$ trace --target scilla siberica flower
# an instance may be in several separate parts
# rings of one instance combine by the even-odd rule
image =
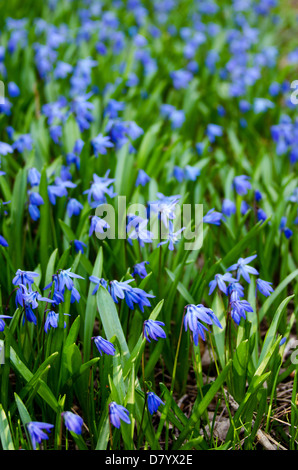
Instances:
[[[0,332],[3,332],[5,328],[5,323],[3,319],[11,319],[12,317],[13,316],[1,315],[0,316]]]
[[[240,300],[238,293],[236,291],[232,291],[230,301],[231,312],[231,316],[234,321],[238,326],[240,324],[241,318],[246,319],[246,315],[245,312],[253,312],[253,309],[249,302],[245,300]]]
[[[152,392],[147,392],[147,401],[148,409],[151,415],[157,411],[160,405],[164,405],[164,403],[157,395]]]
[[[115,303],[118,303],[118,298],[123,299],[125,298],[125,300],[129,308],[132,310],[134,309],[134,304],[137,304],[140,310],[144,313],[144,306],[152,307],[148,298],[154,298],[155,296],[147,293],[143,290],[139,288],[134,288],[128,284],[134,281],[134,279],[130,279],[130,280],[119,282],[115,280],[110,282],[109,290],[112,297]]]
[[[257,289],[265,296],[267,297],[271,295],[271,294],[274,290],[272,287],[272,283],[267,281],[265,281],[259,278],[256,282]]]
[[[156,341],[160,338],[166,338],[166,334],[162,328],[160,327],[165,325],[163,322],[159,321],[152,320],[148,319],[150,320],[145,320],[143,326],[143,334],[147,341],[151,342],[149,338],[150,337]]]
[[[212,325],[213,323],[220,328],[222,327],[219,321],[212,310],[208,308],[201,304],[196,305],[192,304],[186,305],[186,312],[184,318],[184,322],[185,332],[189,328],[192,332],[195,345],[198,345],[198,340],[200,336],[204,341],[205,338],[204,330],[209,330],[206,326],[201,323],[202,321],[208,325]]]
[[[221,220],[223,220],[223,214],[219,212],[215,211],[214,207],[213,209],[209,210],[205,216],[203,218],[203,222],[205,223],[219,226],[221,224]]]
[[[57,312],[51,310],[51,311],[48,312],[46,321],[45,322],[44,329],[47,334],[49,330],[51,329],[49,328],[58,328],[59,318],[59,313],[55,313]],[[64,328],[66,328],[66,322],[64,322]],[[70,316],[70,314],[68,314],[64,313],[64,315]]]
[[[115,402],[111,402],[109,405],[109,417],[110,423],[114,426],[119,429],[121,424],[120,420],[124,421],[125,423],[130,424],[129,413],[129,412],[124,406],[120,405],[119,405]]]
[[[219,290],[223,292],[226,295],[228,295],[228,289],[225,283],[226,282],[230,283],[234,281],[235,281],[230,273],[225,273],[224,275],[218,274],[216,274],[214,280],[212,280],[209,284],[209,294],[210,296],[218,285]]]
[[[95,283],[93,284],[97,284],[96,285],[92,293],[92,295],[95,295],[98,290],[99,286],[101,285],[105,288],[107,288],[107,281],[105,279],[96,277],[96,276],[93,275],[89,277],[90,282]]]
[[[148,261],[145,261],[138,263],[134,265],[134,270],[132,274],[134,277],[137,273],[141,279],[144,279],[147,275],[146,267],[145,265],[150,263]]]
[[[231,265],[227,270],[228,271],[237,271],[237,280],[240,280],[241,276],[246,280],[246,282],[250,283],[250,274],[257,275],[259,274],[257,270],[254,268],[248,265],[248,263],[249,263],[257,257],[257,255],[252,255],[252,256],[242,259],[244,258],[239,258],[236,264]]]
[[[60,414],[63,416],[65,425],[68,430],[75,433],[76,434],[80,435],[82,432],[83,419],[78,415],[69,411],[67,411]]]
[[[90,238],[93,233],[94,232],[103,234],[105,230],[109,229],[110,227],[110,225],[103,219],[102,219],[95,215],[91,219],[91,223],[89,232],[89,236]]]
[[[104,353],[108,355],[114,355],[115,353],[115,348],[112,343],[108,341],[100,336],[98,336],[90,338],[93,339],[96,346],[101,356],[102,356],[102,353]]]
[[[245,175],[239,175],[241,176],[236,176],[233,181],[233,186],[238,194],[241,195],[245,195],[250,188],[251,190],[251,185],[250,180],[249,182],[250,177]]]
[[[27,425],[27,428],[31,438],[32,444],[33,449],[36,450],[37,443],[38,444],[40,444],[42,440],[49,440],[49,436],[43,431],[51,432],[51,430],[54,426],[54,425],[46,423],[40,422],[35,422],[37,421],[33,422],[29,422]]]
[[[159,217],[167,228],[168,226],[168,220],[172,220],[176,217],[175,213],[175,209],[176,205],[181,197],[180,195],[174,195],[169,197],[165,196],[161,193],[157,193],[158,201],[149,202],[149,206],[156,214],[157,212]]]

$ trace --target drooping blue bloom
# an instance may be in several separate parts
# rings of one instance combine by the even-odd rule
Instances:
[[[222,205],[222,210],[223,214],[229,217],[234,214],[236,213],[236,206],[234,202],[228,199],[224,199]]]
[[[130,279],[130,280],[119,282],[115,280],[110,282],[109,289],[111,295],[115,303],[118,303],[118,298],[123,299],[125,298],[125,300],[129,308],[132,310],[134,309],[134,304],[137,304],[141,311],[144,312],[144,306],[151,307],[150,301],[147,299],[156,297],[155,296],[147,293],[143,290],[139,288],[130,286],[130,283],[134,281],[134,279]]]
[[[200,170],[194,166],[186,165],[184,169],[184,177],[186,181],[196,181],[197,178],[200,174]]]
[[[147,401],[148,409],[151,415],[157,411],[160,405],[164,405],[164,403],[155,393],[151,392],[147,392]]]
[[[205,216],[203,218],[203,222],[209,224],[217,225],[218,227],[221,223],[221,220],[223,220],[223,214],[219,212],[215,211],[214,207],[213,209],[209,210]]]
[[[187,70],[180,69],[180,70],[170,72],[170,77],[172,78],[173,82],[174,88],[178,90],[182,88],[186,88],[191,80],[192,80],[193,76],[191,72]]]
[[[28,183],[32,186],[30,187],[38,186],[40,183],[41,175],[39,171],[35,168],[30,168],[28,172]]]
[[[293,231],[287,227],[286,228],[287,218],[282,216],[279,228],[281,232],[285,235],[287,239],[291,238],[293,234]]]
[[[147,276],[146,266],[145,265],[150,263],[148,261],[145,261],[138,263],[134,265],[134,270],[132,274],[132,276],[139,275],[140,278],[143,279]]]
[[[54,311],[50,310],[49,312],[48,310],[47,316],[44,327],[45,332],[46,332],[47,334],[50,329],[51,328],[58,328],[59,318],[59,313],[57,313]],[[64,322],[64,328],[66,328],[66,322]],[[63,314],[69,316],[71,316],[68,314]]]
[[[62,417],[63,415],[65,425],[68,430],[80,436],[82,432],[83,420],[80,416],[72,412],[68,411],[61,413]]]
[[[131,422],[129,418],[129,412],[124,406],[120,405],[115,402],[111,402],[109,405],[109,417],[110,423],[114,426],[119,429],[121,424],[120,420],[124,421],[125,423],[130,424]]]
[[[245,195],[250,188],[251,190],[251,185],[250,180],[249,182],[250,177],[246,175],[239,175],[241,176],[236,176],[233,181],[233,185],[238,195]]]
[[[259,208],[257,211],[257,217],[258,221],[260,221],[264,222],[267,218],[268,217],[266,213],[263,209]]]
[[[216,124],[208,124],[206,131],[206,135],[208,136],[209,140],[211,143],[215,142],[216,137],[219,137],[223,135],[223,127]]]
[[[40,194],[37,192],[30,191],[29,194],[29,198],[30,204],[37,206],[43,205],[44,203],[44,201]]]
[[[83,253],[84,253],[84,248],[87,248],[87,245],[81,241],[77,240],[75,240],[73,241],[76,253],[80,252]]]
[[[107,199],[106,200],[106,195],[112,198],[116,196],[114,192],[113,186],[111,186],[115,179],[109,178],[108,179],[109,171],[107,171],[104,177],[100,177],[93,173],[93,181],[90,188],[82,193],[88,195],[88,202],[90,207],[94,208],[101,204],[106,203]]]
[[[17,150],[21,153],[25,150],[32,150],[33,141],[31,135],[29,134],[22,134],[24,135],[20,135],[14,143],[13,142],[12,148]]]
[[[89,277],[90,282],[95,283],[96,285],[92,293],[92,295],[95,295],[100,285],[101,285],[105,288],[107,288],[107,281],[105,279],[96,277],[96,276],[93,275]]]
[[[151,178],[148,176],[144,170],[140,169],[138,173],[137,179],[135,185],[136,187],[140,185],[143,186],[144,186],[149,182]]]
[[[123,102],[116,101],[115,99],[110,99],[104,111],[104,115],[109,117],[110,119],[114,119],[118,117],[118,113],[121,111],[123,111],[125,107],[125,103]]]
[[[43,431],[51,432],[51,430],[54,426],[54,425],[46,423],[33,421],[27,424],[27,428],[31,438],[32,444],[33,449],[36,450],[37,443],[38,444],[40,444],[42,440],[49,440],[49,436]]]
[[[250,283],[250,274],[257,275],[259,274],[257,270],[254,268],[248,265],[248,263],[249,263],[257,257],[257,255],[252,255],[252,256],[242,259],[244,258],[239,258],[236,264],[231,265],[227,270],[228,271],[237,271],[237,280],[240,280],[241,276],[246,280],[246,282]]]
[[[104,234],[102,233],[106,232],[104,231],[110,228],[110,225],[103,219],[102,219],[96,215],[91,218],[91,223],[89,233],[89,238],[94,233],[92,232]]]
[[[13,98],[18,97],[20,94],[20,90],[18,86],[13,82],[9,82],[7,86],[9,96]]]
[[[54,143],[58,144],[60,143],[60,139],[62,136],[62,126],[58,125],[52,125],[51,127],[50,125],[49,131],[51,139],[55,142]]]
[[[67,207],[67,213],[70,218],[74,215],[78,216],[83,208],[83,205],[77,200],[75,198],[71,198],[68,202]]]
[[[166,325],[162,321],[150,320],[144,320],[143,331],[144,336],[148,342],[151,342],[149,338],[151,338],[150,337],[156,341],[160,338],[166,338],[166,334],[162,328],[161,327]]]
[[[0,155],[5,156],[10,153],[13,153],[13,147],[11,145],[4,142],[0,142]]]
[[[5,238],[1,235],[0,236],[0,245],[4,247],[8,247],[9,245]]]
[[[228,289],[225,283],[226,282],[231,283],[235,280],[230,273],[225,273],[224,275],[218,274],[216,274],[214,280],[210,281],[209,286],[210,290],[209,291],[209,295],[211,295],[217,286],[225,295],[228,295]]]
[[[104,136],[101,133],[91,141],[94,151],[96,158],[99,154],[103,155],[107,154],[107,148],[111,148],[115,145],[110,141],[110,137],[108,136]]]
[[[62,61],[57,61],[56,66],[54,70],[54,78],[57,79],[63,79],[65,78],[72,72],[73,68],[70,64]]]
[[[157,194],[158,200],[148,203],[150,210],[158,214],[158,216],[162,221],[166,228],[168,226],[168,222],[176,218],[175,209],[178,202],[181,197],[180,195],[175,195],[167,197],[162,194],[158,192]]]
[[[115,348],[112,343],[108,341],[100,336],[98,336],[90,338],[93,339],[96,346],[101,356],[104,353],[108,355],[114,355],[115,353]]]
[[[231,295],[230,303],[231,309],[231,316],[234,321],[238,326],[240,324],[241,318],[246,319],[246,316],[245,312],[253,312],[253,309],[249,302],[245,300],[240,300],[237,292],[233,291]]]
[[[142,217],[133,215],[128,213],[128,223],[126,229],[128,235],[127,240],[131,246],[132,244],[132,240],[137,240],[142,248],[145,243],[152,243],[153,233],[147,230],[148,219],[143,219]]]
[[[23,285],[27,286],[30,290],[31,288],[31,287],[34,282],[34,278],[39,277],[39,274],[35,272],[29,271],[24,271],[20,269],[18,269],[15,276],[12,281],[12,284],[16,286]]]
[[[208,325],[212,325],[213,323],[220,328],[222,328],[221,324],[212,310],[208,308],[201,304],[196,305],[192,304],[186,305],[186,312],[184,318],[184,322],[185,332],[189,328],[192,332],[195,345],[198,345],[198,341],[200,336],[205,341],[205,335],[204,330],[207,331],[207,327],[201,323],[203,322]]]
[[[3,332],[5,328],[5,323],[3,319],[9,319],[13,318],[12,316],[2,315],[0,315],[0,332]]]
[[[271,101],[269,99],[261,98],[255,98],[253,106],[254,112],[257,114],[266,112],[269,109],[271,109],[275,107],[275,104]]]
[[[271,295],[271,294],[274,290],[272,287],[272,283],[267,281],[265,281],[259,278],[256,282],[257,289],[265,296],[267,297]]]
[[[181,238],[180,233],[185,230],[185,227],[183,227],[177,231],[175,233],[174,230],[173,223],[170,219],[169,221],[169,230],[167,234],[167,239],[163,241],[158,243],[157,247],[169,243],[169,250],[172,251],[174,250],[174,245],[179,242]]]

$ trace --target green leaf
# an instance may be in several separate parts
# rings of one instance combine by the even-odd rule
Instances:
[[[7,418],[4,410],[3,409],[2,405],[0,403],[0,437],[3,451],[4,450],[15,450]]]

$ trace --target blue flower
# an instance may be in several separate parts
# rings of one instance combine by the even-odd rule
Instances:
[[[54,311],[49,311],[45,322],[44,329],[47,334],[50,329],[51,328],[58,328],[59,317],[59,313],[57,313]],[[64,328],[66,328],[66,322],[64,322]],[[69,316],[71,316],[68,314],[63,314]]]
[[[176,205],[181,197],[180,195],[175,195],[167,197],[162,194],[162,193],[157,192],[158,201],[149,202],[149,208],[153,210],[153,212],[157,213],[159,217],[162,221],[166,228],[168,226],[168,220],[172,220],[176,217],[175,212]]]
[[[110,423],[114,426],[119,429],[121,424],[120,420],[124,421],[125,423],[130,424],[129,413],[129,412],[124,406],[120,405],[119,405],[115,402],[111,402],[109,405],[109,417]]]
[[[5,238],[1,235],[0,236],[0,245],[4,247],[8,247],[9,245]]]
[[[271,295],[271,294],[274,290],[272,287],[272,283],[267,281],[265,281],[259,278],[256,282],[257,289],[265,296],[267,297]]]
[[[18,269],[15,276],[12,281],[12,284],[16,286],[23,284],[29,288],[31,288],[31,287],[34,282],[34,278],[39,277],[39,274],[31,271],[25,271]]]
[[[152,243],[153,233],[147,230],[148,219],[143,219],[142,217],[128,214],[128,223],[126,229],[128,236],[127,240],[132,246],[132,240],[138,240],[141,247],[143,247],[145,243]]]
[[[134,277],[137,273],[141,279],[144,279],[147,275],[147,273],[145,265],[150,263],[148,261],[145,261],[138,263],[134,265],[134,270],[132,274]]]
[[[5,328],[5,323],[3,319],[11,319],[12,317],[13,316],[1,315],[0,316],[0,332],[3,332]]]
[[[135,185],[136,187],[140,185],[143,186],[144,186],[149,182],[151,178],[146,174],[144,170],[140,169],[138,173],[137,179]]]
[[[114,146],[114,144],[110,141],[110,137],[108,136],[104,136],[101,133],[91,141],[94,151],[96,158],[99,154],[103,155],[107,154],[107,148],[115,147]]]
[[[255,113],[257,114],[265,112],[269,109],[271,109],[275,107],[275,104],[271,101],[269,99],[261,98],[255,98],[253,106],[254,110]]]
[[[258,271],[254,268],[248,265],[248,263],[249,263],[257,257],[257,255],[252,255],[252,256],[242,259],[244,258],[239,258],[236,264],[231,265],[227,270],[228,271],[237,271],[237,280],[240,280],[241,276],[246,280],[246,282],[250,283],[250,278],[249,274],[258,275]]]
[[[236,176],[233,181],[233,185],[238,195],[245,195],[250,188],[251,190],[251,184],[249,181],[250,177],[245,175],[239,175],[241,176]]]
[[[88,247],[87,246],[86,244],[78,240],[75,240],[73,241],[76,253],[80,252],[83,253],[84,253],[84,248]]]
[[[170,76],[173,80],[173,84],[175,89],[177,89],[186,88],[193,77],[192,73],[187,70],[180,69],[180,70],[170,72]]]
[[[110,228],[109,224],[103,219],[102,219],[97,216],[93,216],[91,219],[91,223],[89,233],[89,238],[94,233],[92,232],[104,234],[104,230],[105,230]]]
[[[111,119],[117,118],[118,117],[118,113],[119,111],[123,111],[125,107],[125,103],[116,101],[115,99],[110,99],[104,111],[104,115],[109,117]]]
[[[74,198],[72,198],[68,201],[67,208],[67,213],[70,218],[74,215],[78,216],[83,208],[83,205],[78,201]]]
[[[241,318],[246,319],[246,315],[245,312],[253,312],[253,309],[249,302],[245,300],[240,300],[237,292],[233,291],[231,295],[230,305],[231,307],[231,316],[234,321],[238,326],[240,324]]]
[[[228,199],[224,199],[222,205],[222,210],[223,214],[229,217],[234,214],[235,214],[236,210],[236,206],[234,202]]]
[[[67,411],[60,414],[63,416],[65,425],[68,430],[75,433],[76,434],[80,435],[82,432],[83,419],[78,415],[69,411]]]
[[[207,137],[208,135],[209,140],[211,143],[215,142],[216,137],[218,137],[222,136],[223,132],[223,130],[221,126],[214,124],[208,124],[206,132]]]
[[[169,222],[169,231],[167,235],[167,239],[157,244],[157,247],[161,246],[161,245],[169,243],[169,250],[172,251],[174,250],[174,245],[179,242],[181,237],[178,235],[182,234],[180,233],[185,230],[185,227],[182,228],[175,232],[173,230],[173,223],[170,219]]]
[[[261,221],[262,223],[267,219],[267,215],[263,209],[259,208],[257,211],[257,217],[258,221]]]
[[[151,415],[157,411],[160,405],[164,405],[164,403],[155,393],[151,392],[147,392],[147,399],[148,409]]]
[[[51,430],[54,426],[54,425],[46,423],[40,422],[35,422],[30,422],[27,424],[27,428],[29,432],[31,438],[32,444],[33,449],[36,450],[36,445],[41,443],[42,440],[48,440],[48,435],[43,431],[51,432]]]
[[[216,287],[217,286],[224,294],[228,295],[228,289],[225,283],[226,282],[230,283],[234,281],[235,281],[230,273],[225,273],[224,275],[218,274],[216,274],[214,280],[212,280],[209,284],[209,295],[211,295]]]
[[[7,86],[8,90],[8,93],[10,97],[15,98],[13,97],[18,97],[20,94],[20,90],[18,86],[13,82],[9,82]]]
[[[30,168],[28,172],[28,182],[32,187],[34,186],[38,186],[40,183],[41,175],[39,171],[35,168]]]
[[[203,221],[204,223],[213,224],[219,226],[221,223],[222,218],[223,220],[223,214],[219,212],[215,211],[214,207],[213,209],[209,210],[205,216],[203,217]]]
[[[13,149],[14,150],[12,146],[4,142],[0,142],[0,155],[5,156],[9,153],[13,153]]]
[[[148,319],[150,320],[145,320],[143,327],[143,332],[144,336],[148,342],[151,342],[149,338],[150,337],[155,340],[157,341],[159,337],[160,338],[166,338],[166,334],[162,328],[161,327],[161,326],[165,326],[164,322],[152,320]]]
[[[198,340],[200,336],[204,341],[205,338],[204,330],[207,330],[206,326],[201,323],[202,321],[208,325],[214,324],[220,328],[222,327],[219,321],[212,310],[208,308],[201,304],[196,305],[192,304],[186,305],[186,312],[184,318],[184,322],[185,332],[189,328],[192,332],[195,345],[198,345]]]
[[[83,194],[88,194],[88,202],[91,207],[94,208],[103,203],[107,202],[106,195],[112,198],[116,196],[116,193],[114,193],[113,186],[109,186],[116,180],[114,179],[108,178],[109,172],[108,170],[104,177],[100,177],[93,173],[93,181],[91,185],[90,189],[84,191]]]
[[[115,353],[115,348],[112,343],[106,340],[100,336],[98,336],[90,338],[93,339],[96,346],[102,357],[102,353],[104,353],[108,355],[114,355]]]
[[[95,295],[100,285],[101,285],[105,288],[107,288],[107,281],[105,279],[96,277],[96,276],[93,275],[89,277],[90,282],[95,283],[96,285],[92,293],[92,295]]]
[[[125,299],[126,302],[129,308],[132,310],[134,309],[134,304],[137,304],[141,311],[144,312],[144,306],[151,306],[150,302],[147,298],[154,298],[155,296],[147,293],[143,290],[139,288],[134,288],[129,284],[135,280],[130,278],[129,280],[121,282],[114,280],[110,282],[109,291],[115,303],[118,303],[118,299]]]

